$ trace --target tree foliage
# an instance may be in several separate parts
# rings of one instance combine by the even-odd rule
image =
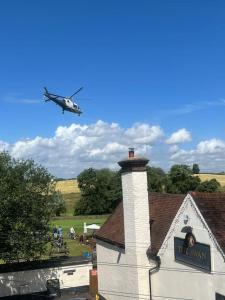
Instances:
[[[20,161],[13,159],[8,153],[4,152],[0,154],[0,239],[0,258],[7,262],[18,261],[31,260],[39,258],[45,251],[49,228],[48,223],[51,217],[55,212],[55,198],[53,178],[44,167],[36,165],[32,160],[24,160]]]
[[[83,214],[97,214],[110,213],[116,206],[122,197],[121,180],[120,172],[115,172],[108,169],[104,169],[98,170],[91,168],[81,172],[77,179],[78,181],[78,185],[81,191],[81,197],[76,206],[74,214],[76,215]],[[209,181],[201,182],[199,176],[193,176],[193,170],[187,165],[179,165],[177,164],[172,166],[167,175],[161,168],[147,166],[148,192],[165,192],[170,193],[185,194],[190,191],[213,192],[220,191],[221,189],[219,182],[214,179]]]
[[[189,166],[185,165],[173,165],[170,170],[168,174],[166,183],[165,188],[166,192],[171,193],[187,193],[188,191],[192,191],[196,190],[196,189],[200,183],[200,179],[198,176],[194,176],[192,175],[192,171]]]
[[[207,180],[200,183],[197,188],[196,190],[200,192],[219,192],[221,187],[220,183],[215,179],[210,179],[212,180]]]
[[[112,171],[108,169],[102,169],[98,170],[91,168],[89,168],[80,173],[80,174],[77,178],[79,187],[81,191],[81,197],[75,208],[75,214],[97,214],[110,213],[115,208],[122,196],[121,182],[120,173]]]
[[[200,169],[198,164],[194,163],[192,167],[192,170],[193,174],[199,174],[200,173]]]
[[[58,191],[54,191],[53,194],[53,213],[55,216],[59,216],[62,214],[60,213],[65,213],[66,211],[66,207],[65,202],[63,198],[61,193]]]
[[[189,166],[185,165],[173,165],[170,170],[167,177],[166,186],[166,192],[171,193],[186,193],[190,191],[211,192],[219,192],[221,188],[220,184],[216,179],[212,179],[208,181],[205,181],[201,182],[200,178],[197,176],[193,176],[193,171]]]
[[[163,192],[165,188],[166,179],[166,175],[164,171],[160,168],[147,166],[146,170],[147,170],[148,187],[148,191],[153,192]]]

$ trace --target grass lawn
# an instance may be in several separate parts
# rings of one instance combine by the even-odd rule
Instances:
[[[92,250],[91,247],[88,246],[83,244],[79,244],[79,241],[77,240],[73,240],[67,238],[67,237],[63,239],[66,243],[69,250],[69,256],[82,256],[84,251],[85,253],[87,250],[90,254]],[[51,249],[50,242],[47,247],[47,252],[45,256],[43,258],[47,259],[48,257],[49,259],[50,247]],[[64,253],[59,254],[55,248],[56,251],[53,253],[52,253],[51,257],[55,257],[57,256],[64,255]]]
[[[84,221],[88,225],[92,224],[96,224],[101,226],[105,221],[107,219],[108,215],[102,215],[98,216],[67,216],[57,217],[53,218],[50,225],[51,225],[52,229],[55,224],[57,227],[61,226],[63,230],[63,235],[64,237],[68,236],[69,230],[71,226],[73,226],[77,234],[81,235],[79,234],[83,233],[84,225]]]
[[[76,235],[82,235],[84,227],[84,221],[88,225],[93,224],[102,225],[105,221],[109,215],[91,216],[73,216],[75,207],[80,198],[80,191],[78,187],[78,181],[73,179],[70,180],[63,180],[56,182],[56,190],[60,191],[65,202],[66,208],[66,213],[61,215],[60,217],[56,217],[52,219],[50,225],[52,229],[55,226],[61,226],[63,230],[63,238],[64,242],[66,242],[70,252],[69,256],[79,256],[83,254],[83,251],[88,251],[92,250],[88,246],[79,244],[78,240],[71,240],[69,237],[69,230],[71,226],[75,229]],[[88,234],[92,234],[91,230]]]
[[[102,225],[105,221],[107,219],[108,215],[102,215],[98,216],[68,216],[56,217],[52,220],[50,224],[52,229],[55,226],[59,227],[60,226],[62,227],[63,231],[63,238],[64,242],[66,242],[69,249],[69,255],[72,256],[80,256],[82,255],[84,251],[91,251],[90,247],[85,245],[79,244],[78,240],[71,240],[69,237],[69,230],[71,226],[73,226],[77,235],[79,235],[83,233],[84,226],[83,225],[85,221],[87,225],[93,224]],[[88,232],[88,234],[92,234],[92,231]]]

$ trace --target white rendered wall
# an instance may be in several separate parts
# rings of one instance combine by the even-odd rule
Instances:
[[[223,254],[215,241],[213,236],[204,221],[190,196],[187,196],[174,221],[159,252],[161,260],[161,265],[160,270],[151,276],[152,288],[152,299],[171,299],[194,300],[215,300],[215,292],[225,296],[225,263]],[[150,264],[146,261],[146,256],[142,251],[142,261],[138,270],[134,267],[137,263],[137,258],[132,260],[131,249],[130,250],[120,254],[119,248],[97,240],[98,271],[99,291],[107,300],[138,299],[149,299],[149,293],[148,270],[156,265],[154,263]],[[211,272],[204,271],[186,264],[175,261],[174,252],[174,237],[184,238],[186,234],[181,232],[182,228],[187,225],[192,227],[197,242],[210,245],[211,259]],[[141,291],[134,280],[141,277],[139,276],[143,276],[143,290]],[[184,224],[184,215],[188,215],[190,219],[188,224]],[[135,277],[130,275],[135,273]],[[138,260],[141,260],[141,255]]]
[[[225,295],[225,265],[223,257],[213,238],[201,218],[198,211],[190,196],[187,196],[185,201],[178,214],[177,218],[174,222],[168,235],[159,253],[161,260],[161,264],[160,271],[151,276],[152,284],[152,289],[153,299],[172,299],[176,298],[181,299],[206,300],[211,300],[215,299],[215,292]],[[197,268],[189,266],[186,264],[176,262],[174,256],[174,237],[185,238],[185,233],[180,232],[185,225],[184,222],[184,216],[186,215],[190,216],[190,220],[187,225],[193,227],[193,232],[196,238],[197,242],[210,245],[211,259],[211,272],[203,271]]]
[[[141,299],[149,299],[149,292],[148,269],[156,265],[153,262],[152,266],[148,261],[146,263],[145,258],[146,254],[143,254],[143,261],[141,265],[140,264],[137,270],[137,264],[136,260],[126,253],[119,248],[110,244],[97,240],[97,249],[98,271],[98,287],[99,293],[103,296],[108,300],[116,300],[135,299],[139,299],[138,296],[139,295]],[[137,280],[142,280],[141,284],[137,285]],[[142,291],[138,288],[141,286],[142,287]]]
[[[92,268],[92,263],[88,264],[78,265],[73,265],[61,267],[53,268],[40,269],[24,271],[4,273],[0,273],[0,297],[12,296],[13,295],[27,294],[39,292],[46,291],[46,281],[49,279],[59,279],[61,289],[68,288],[76,287],[85,286],[89,285],[89,272]],[[66,271],[75,270],[74,274],[69,276]]]

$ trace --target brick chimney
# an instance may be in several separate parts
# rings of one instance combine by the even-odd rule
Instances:
[[[147,250],[150,245],[150,230],[149,209],[146,166],[150,160],[142,157],[135,157],[134,152],[134,148],[129,148],[128,158],[119,162],[118,163],[121,168],[122,178],[123,206],[124,214],[125,248],[125,252],[140,253],[145,254]]]

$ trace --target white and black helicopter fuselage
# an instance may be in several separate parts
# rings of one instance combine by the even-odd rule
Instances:
[[[47,88],[45,86],[44,88],[45,92],[42,94],[47,98],[43,99],[46,101],[44,102],[51,101],[52,101],[58,105],[62,108],[62,112],[67,111],[78,114],[80,117],[80,115],[82,112],[80,109],[80,108],[77,103],[75,103],[72,99],[72,97],[83,89],[83,87],[82,87],[75,92],[74,94],[69,97],[66,97],[58,95],[48,92]]]

